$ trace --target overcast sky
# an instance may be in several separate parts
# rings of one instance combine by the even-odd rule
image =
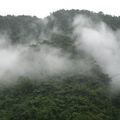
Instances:
[[[40,18],[43,18],[47,16],[54,11],[62,9],[78,9],[82,10],[83,9],[93,11],[93,12],[97,12],[101,11],[105,14],[116,15],[116,16],[120,16],[120,1],[116,0],[1,0],[0,9],[0,15],[27,15],[36,16]]]

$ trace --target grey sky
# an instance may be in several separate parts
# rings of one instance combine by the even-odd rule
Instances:
[[[0,13],[0,15],[29,15],[34,16],[34,15],[40,18],[46,17],[48,15],[52,12],[61,9],[78,9],[83,10],[81,9],[89,10],[95,12],[97,12],[102,11],[103,13],[113,15],[120,16],[120,12],[119,1],[117,0],[18,0],[20,1],[14,0],[1,0]]]

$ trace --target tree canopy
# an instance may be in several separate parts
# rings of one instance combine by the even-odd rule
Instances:
[[[5,16],[0,16],[0,34],[7,34],[13,46],[15,46],[19,44],[24,45],[28,43],[29,47],[29,50],[33,49],[39,51],[42,46],[46,45],[51,47],[60,49],[64,54],[69,54],[69,59],[73,61],[79,59],[85,61],[90,61],[93,65],[90,71],[83,72],[76,70],[68,72],[61,73],[57,75],[47,75],[37,78],[28,76],[24,74],[20,76],[15,80],[13,80],[17,82],[14,84],[9,84],[4,81],[0,80],[0,120],[120,120],[120,94],[113,93],[110,91],[111,87],[111,79],[108,75],[104,73],[99,65],[98,66],[93,57],[81,50],[77,50],[74,42],[76,38],[71,36],[73,29],[72,23],[74,19],[74,17],[80,14],[85,15],[91,18],[95,22],[104,21],[111,29],[115,31],[120,28],[120,17],[113,16],[109,15],[105,15],[103,12],[95,13],[91,11],[85,10],[66,10],[62,9],[55,12],[43,19],[38,18],[35,16],[13,16],[9,15]],[[31,44],[31,39],[35,40],[35,44]],[[21,53],[25,55],[25,52]],[[64,56],[63,54],[60,56]]]

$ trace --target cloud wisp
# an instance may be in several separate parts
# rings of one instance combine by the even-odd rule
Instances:
[[[78,49],[82,49],[83,50],[88,54],[92,56],[96,61],[99,66],[103,69],[103,72],[107,73],[112,79],[112,83],[116,85],[117,86],[119,86],[120,72],[120,44],[119,29],[118,31],[114,31],[110,28],[103,22],[94,23],[91,19],[87,18],[86,16],[80,15],[75,18],[73,23],[74,29],[74,37],[75,35],[77,39],[76,41],[76,45]]]

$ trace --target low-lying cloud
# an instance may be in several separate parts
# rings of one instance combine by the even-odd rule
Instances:
[[[36,45],[23,45],[21,44],[13,45],[7,42],[9,40],[4,38],[3,42],[0,43],[0,71],[1,69],[0,76],[0,81],[6,80],[8,81],[12,81],[17,80],[19,76],[28,76],[32,78],[39,78],[39,79],[45,76],[54,76],[63,74],[68,73],[74,71],[74,72],[78,70],[81,71],[84,71],[86,67],[85,68],[86,65],[88,70],[88,68],[87,64],[83,61],[78,60],[70,59],[70,54],[68,53],[63,53],[62,50],[57,48],[51,47],[48,45],[36,43]],[[84,70],[83,70],[83,66],[85,67]]]
[[[0,76],[0,81],[4,80],[8,80],[11,81],[16,79],[20,76],[27,76],[35,78],[41,78],[46,75],[51,76],[63,74],[74,71],[79,71],[83,72],[87,70],[91,70],[93,62],[92,64],[90,60],[90,59],[83,61],[86,59],[70,59],[71,54],[69,53],[65,53],[59,48],[52,47],[41,43],[43,39],[50,39],[50,35],[54,33],[61,33],[61,31],[59,31],[58,27],[54,25],[53,29],[52,30],[47,30],[48,33],[50,31],[50,33],[46,35],[45,30],[46,32],[48,22],[46,22],[45,27],[39,36],[40,44],[37,39],[37,41],[31,38],[28,43],[29,44],[22,44],[12,45],[8,35],[0,35],[0,71],[1,69]],[[102,68],[103,72],[108,74],[112,79],[112,83],[116,85],[116,87],[119,87],[120,71],[119,72],[120,60],[120,34],[119,36],[120,30],[114,31],[103,22],[92,21],[91,19],[86,17],[86,16],[81,15],[74,18],[73,26],[74,28],[73,35],[71,35],[72,39],[74,36],[76,39],[74,42],[78,50],[82,50],[83,51],[88,55],[93,57],[98,65]],[[31,44],[35,43],[34,44],[36,45],[29,45]]]
[[[74,20],[73,27],[74,25],[74,37],[75,35],[77,39],[76,41],[76,45],[78,49],[82,49],[83,50],[88,54],[92,56],[93,56],[96,61],[100,66],[103,70],[105,73],[109,74],[109,75],[112,79],[112,83],[116,85],[116,87],[119,87],[120,83],[119,84],[120,74],[120,42],[119,29],[118,31],[114,31],[103,22],[94,22],[90,19],[85,16],[79,15],[81,16],[77,16]]]

